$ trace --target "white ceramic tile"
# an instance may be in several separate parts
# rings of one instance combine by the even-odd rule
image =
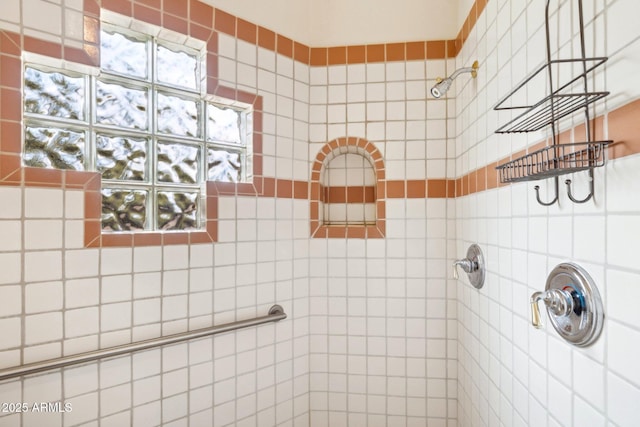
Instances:
[[[0,241],[0,250],[5,251],[17,251],[21,250],[22,246],[22,236],[21,225],[20,221],[10,221],[6,220],[4,221],[0,221],[0,235],[2,235],[2,239]]]
[[[62,33],[62,11],[60,5],[56,5],[51,3],[38,0],[23,0],[22,4],[23,10],[23,25],[27,27],[33,28],[56,35]]]
[[[640,391],[622,378],[610,373],[607,376],[608,395],[607,399],[608,411],[608,415],[611,421],[621,426],[629,427],[633,426],[636,421],[635,403],[640,396]]]
[[[66,396],[74,396],[83,394],[94,391],[98,389],[98,372],[96,364],[89,364],[89,365],[77,367],[70,367],[69,369],[65,370],[63,379],[65,387],[64,390]]]
[[[247,64],[252,65],[256,65],[257,52],[256,45],[246,42],[242,40],[238,40],[237,48],[238,50],[238,61]]]
[[[68,190],[64,192],[64,217],[67,219],[84,219],[84,192],[80,191]]]
[[[100,291],[99,280],[96,278],[86,278],[88,279],[69,280],[65,281],[64,285],[65,289],[64,293],[65,297],[65,305],[67,309],[72,308],[96,305],[99,303]]]
[[[21,321],[20,317],[8,317],[6,318],[0,319],[0,324],[6,333],[0,342],[0,346],[3,350],[8,348],[19,347],[22,343],[22,330]]]
[[[602,426],[602,427],[606,426],[606,419],[604,415],[598,411],[595,407],[591,406],[587,403],[578,397],[574,398],[574,426],[585,425]]]
[[[61,310],[63,307],[63,286],[62,282],[43,282],[45,283],[28,284],[25,288],[25,312],[29,314],[50,311]]]
[[[366,97],[367,101],[384,101],[386,97],[385,96],[385,85],[381,83],[368,83],[366,86]]]
[[[147,272],[160,270],[162,265],[162,248],[160,247],[148,246],[150,247],[136,247],[133,251],[134,258],[133,259],[133,268],[134,272]]]
[[[609,30],[607,34],[607,52],[612,55],[617,51],[624,48],[627,44],[638,37],[637,32],[633,30],[634,26],[633,22],[631,18],[634,14],[638,13],[638,4],[630,0],[619,0],[616,2],[612,2],[607,9],[607,20],[611,23],[615,23],[616,27],[616,31]]]
[[[98,275],[99,257],[99,250],[95,249],[81,249],[83,250],[65,251],[65,277],[68,278],[89,277]]]
[[[28,218],[61,218],[63,214],[63,190],[35,188],[25,188],[25,216]]]
[[[160,273],[142,273],[133,275],[133,294],[134,298],[142,298],[160,296],[162,289],[162,277]]]
[[[346,110],[346,106],[343,104],[338,104],[336,105],[330,105],[327,110],[327,119],[329,123],[342,123],[346,122],[347,117]]]
[[[126,302],[124,303],[104,304],[100,306],[100,320],[101,324],[100,327],[101,331],[109,331],[131,327],[131,303]]]
[[[376,82],[385,80],[385,65],[380,63],[374,63],[372,64],[367,64],[366,69],[366,76],[368,82]]]
[[[236,77],[237,67],[235,62],[223,57],[218,57],[218,65],[220,80],[222,80],[230,86],[234,86],[236,82]]]
[[[637,359],[640,352],[640,348],[628,344],[636,342],[640,334],[640,332],[612,321],[607,324],[608,340],[608,353],[609,357],[608,361],[609,367],[613,372],[623,375],[626,380],[631,382],[637,386],[640,386],[640,370],[633,361]]]
[[[189,290],[192,292],[200,291],[204,291],[213,289],[213,270],[209,268],[205,268],[201,269],[191,269],[189,275]]]
[[[138,406],[133,409],[133,417],[132,415],[133,424],[139,424],[148,423],[152,425],[157,425],[161,424],[161,401],[158,400],[147,404]]]
[[[576,217],[574,221],[575,230],[591,230],[587,233],[578,231],[574,233],[574,254],[577,259],[583,259],[595,262],[599,262],[605,258],[605,235],[606,229],[605,222],[605,218],[601,216],[595,217]]]
[[[99,311],[97,307],[90,307],[92,308],[87,308],[65,311],[64,318],[65,337],[69,338],[95,334],[99,333],[100,329],[99,320]]]
[[[161,320],[161,302],[160,298],[152,298],[133,302],[133,321],[134,325],[156,323]]]
[[[632,305],[635,300],[638,293],[638,287],[635,285],[640,277],[636,274],[617,270],[609,269],[607,272],[607,280],[605,304],[606,304],[606,311],[611,318],[632,325],[640,325],[640,313],[636,310],[634,310]]]
[[[122,411],[130,406],[131,402],[131,388],[130,384],[124,384],[122,385],[102,390],[100,394],[100,406],[102,413],[106,415]]]
[[[163,419],[168,420],[178,419],[187,415],[188,408],[187,401],[187,397],[186,393],[183,393],[169,398],[165,398],[166,405],[163,405]],[[171,391],[177,386],[181,385],[180,382],[186,382],[186,376],[182,375],[176,375],[176,373],[172,373],[163,375],[163,391]],[[174,381],[169,381],[170,379]]]
[[[628,194],[636,191],[639,182],[638,178],[638,158],[634,156],[613,160],[607,165],[606,172],[606,180],[607,208],[616,212],[636,212],[640,209],[640,205],[636,199],[628,197]],[[620,188],[626,188],[627,191],[615,191]]]
[[[188,278],[188,270],[177,270],[175,271],[168,271],[163,273],[162,280],[162,291],[163,295],[171,295],[182,294],[187,292],[189,283]]]
[[[37,314],[25,316],[25,344],[28,345],[63,339],[63,327],[62,314],[59,312],[52,312],[50,313]]]
[[[328,86],[328,104],[344,104],[346,101],[346,97],[347,89],[346,85],[342,84],[336,84]],[[331,107],[331,105],[328,106]]]
[[[163,265],[164,269],[168,270],[183,269],[188,267],[189,261],[189,247],[185,245],[169,245],[163,247]]]
[[[164,321],[174,320],[179,319],[186,317],[187,313],[187,309],[188,301],[186,295],[181,295],[179,296],[174,296],[164,297],[162,300],[162,317]]]
[[[131,300],[132,295],[132,275],[120,275],[118,276],[102,277],[101,290],[101,303],[107,303]]]
[[[18,315],[22,313],[22,291],[20,286],[2,286],[0,289],[0,317],[7,317],[13,315]]]
[[[132,250],[127,248],[103,248],[101,251],[101,260],[100,262],[101,274],[105,275],[114,274],[124,274],[131,273],[132,267]]]
[[[212,292],[205,292],[199,293],[191,294],[189,298],[189,312],[191,316],[207,315],[212,312]]]
[[[30,282],[50,280],[57,280],[62,278],[62,253],[58,251],[43,251],[39,252],[31,252],[25,253],[24,259],[25,261],[25,270],[24,275],[25,281]]]
[[[58,401],[62,397],[61,392],[61,381],[62,377],[58,372],[50,375],[32,377],[27,379],[23,387],[23,394],[25,401],[32,402],[39,402]]]
[[[134,353],[132,356],[132,370],[133,378],[136,379],[143,378],[159,374],[161,371],[161,351],[158,349],[144,352]]]
[[[0,190],[0,198],[3,202],[0,206],[0,218],[7,219],[17,219],[21,217],[22,211],[22,191],[20,188],[2,187]]]
[[[627,249],[627,242],[635,241],[638,238],[640,238],[640,226],[636,215],[609,215],[607,222],[607,228],[606,232],[607,242],[607,256],[608,262],[614,265],[632,269],[636,267],[634,258]]]
[[[2,20],[18,24],[20,23],[20,14],[21,4],[18,2],[13,2],[6,5],[7,9],[5,14],[3,14]]]
[[[98,411],[98,393],[94,392],[74,397],[64,401],[71,405],[72,410],[66,413],[65,414],[65,422],[71,425],[86,423],[92,421],[95,417],[95,415]]]
[[[64,223],[64,244],[65,248],[70,249],[79,249],[85,247],[84,238],[84,220],[66,220]]]

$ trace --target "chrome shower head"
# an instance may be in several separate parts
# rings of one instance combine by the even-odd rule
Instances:
[[[431,88],[431,93],[435,98],[439,98],[443,96],[450,88],[452,84],[454,79],[460,74],[466,72],[472,73],[471,74],[474,79],[477,75],[477,70],[479,67],[478,61],[475,61],[471,67],[458,69],[451,76],[444,79],[438,78],[435,86]]]
[[[431,89],[431,93],[435,98],[439,98],[446,93],[449,89],[453,81],[451,78],[447,78],[443,79],[439,78],[437,80],[437,84],[433,87]]]

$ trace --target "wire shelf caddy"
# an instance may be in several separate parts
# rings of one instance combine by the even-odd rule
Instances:
[[[607,57],[597,57],[593,58],[585,58],[552,60],[546,63],[528,77],[493,107],[495,111],[508,110],[524,110],[522,113],[495,131],[497,133],[522,133],[538,131],[608,95],[608,91],[592,91],[588,92],[576,86],[593,71],[607,61]],[[546,78],[545,74],[552,66],[556,75],[571,75],[570,81],[565,82],[551,93],[539,101],[531,104],[524,103],[508,104],[509,101],[519,96],[526,96],[527,91],[534,91],[537,86],[535,83]],[[580,68],[582,72],[573,74],[573,68]]]
[[[593,72],[607,61],[607,57],[587,57],[584,28],[584,13],[582,0],[570,0],[578,5],[580,57],[569,59],[552,59],[550,32],[550,8],[551,0],[546,0],[545,13],[546,62],[493,107],[497,111],[508,110],[521,112],[494,132],[499,133],[523,133],[537,131],[549,126],[552,140],[551,145],[524,155],[496,167],[501,183],[507,183],[554,178],[555,197],[548,202],[540,199],[539,185],[534,187],[538,203],[544,206],[550,206],[559,202],[559,176],[581,171],[589,171],[589,194],[581,199],[576,198],[572,191],[570,179],[565,180],[568,199],[575,203],[584,203],[595,197],[594,168],[604,166],[607,146],[614,141],[596,141],[591,136],[595,133],[590,116],[590,105],[608,95],[608,91],[589,90],[590,79],[594,83]],[[559,121],[565,117],[580,110],[584,115],[585,142],[565,144],[559,142]],[[537,93],[543,93],[537,102],[529,103],[527,98]]]
[[[505,183],[538,180],[604,166],[606,147],[614,141],[601,141],[586,142],[548,146],[525,155],[496,167],[500,182]]]

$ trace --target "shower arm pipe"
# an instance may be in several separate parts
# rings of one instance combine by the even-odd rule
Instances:
[[[0,370],[0,381],[51,370],[131,353],[205,337],[244,328],[282,320],[288,317],[281,306],[276,304],[271,307],[267,315],[250,319],[237,321],[219,325],[136,342],[78,354],[37,362]]]
[[[473,78],[477,78],[477,71],[479,67],[478,61],[476,60],[471,67],[467,67],[456,70],[449,76],[445,78],[438,77],[436,80],[436,85],[432,87],[430,91],[432,95],[436,98],[441,98],[450,88],[456,77],[463,73],[470,73]]]
[[[471,74],[474,79],[477,75],[478,63],[478,61],[475,61],[472,67],[467,67],[456,70],[448,77],[449,79],[454,80],[461,74],[464,73],[471,73]]]

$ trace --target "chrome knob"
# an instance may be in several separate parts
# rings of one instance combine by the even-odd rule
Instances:
[[[531,320],[534,327],[539,329],[543,326],[541,320],[538,301],[543,301],[551,313],[556,316],[568,316],[574,309],[573,297],[571,293],[565,290],[557,289],[550,289],[543,292],[536,292],[530,297],[531,307]]]
[[[587,346],[593,343],[601,333],[604,319],[603,306],[597,287],[586,271],[576,264],[568,263],[563,263],[556,266],[549,275],[544,291],[533,293],[530,298],[531,312],[531,323],[536,328],[542,328],[539,301],[544,302],[550,323],[562,338],[577,346]]]
[[[453,271],[453,276],[456,280],[459,278],[458,271],[459,266],[468,276],[470,283],[475,287],[479,289],[483,286],[485,274],[484,259],[481,249],[477,244],[472,244],[468,249],[466,258],[454,261],[452,265]]]
[[[469,259],[465,258],[466,259],[457,260],[453,262],[453,276],[455,279],[459,279],[458,270],[458,265],[467,273],[471,273],[478,269],[477,263]]]

